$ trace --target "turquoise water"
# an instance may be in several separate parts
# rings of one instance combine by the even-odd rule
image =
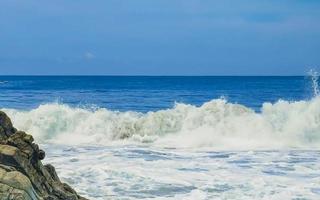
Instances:
[[[70,184],[83,195],[91,199],[201,199],[205,200],[218,199],[320,199],[320,193],[320,101],[317,76],[311,77],[0,77],[0,108],[8,113],[17,128],[32,134],[40,145],[48,153],[45,162],[54,164],[62,180]]]

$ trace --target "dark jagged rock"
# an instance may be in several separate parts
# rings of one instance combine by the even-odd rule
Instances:
[[[43,160],[45,157],[45,151],[44,151],[40,149],[38,153],[38,158],[39,160]]]
[[[44,166],[41,162],[45,157],[45,152],[39,148],[37,144],[33,143],[34,140],[32,136],[22,131],[18,131],[13,127],[10,119],[4,112],[0,111],[0,199],[21,200],[85,200],[85,198],[81,197],[68,185],[61,182],[53,166],[48,164]]]
[[[1,140],[6,138],[11,135],[15,132],[16,132],[16,130],[12,125],[11,121],[7,115],[3,112],[0,112],[0,125],[1,123],[0,130],[0,138]]]

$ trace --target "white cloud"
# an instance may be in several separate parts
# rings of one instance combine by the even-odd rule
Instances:
[[[91,60],[95,58],[95,55],[91,52],[87,52],[84,54],[84,58],[87,60]]]

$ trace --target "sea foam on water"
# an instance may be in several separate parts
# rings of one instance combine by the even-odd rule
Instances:
[[[317,96],[309,100],[291,102],[280,100],[274,104],[264,103],[259,113],[242,105],[230,103],[223,99],[216,99],[205,103],[199,107],[186,104],[176,104],[174,108],[155,112],[142,113],[136,112],[121,112],[113,111],[102,108],[94,110],[73,107],[63,104],[44,104],[33,110],[25,111],[10,109],[4,109],[12,119],[17,128],[32,133],[38,141],[68,144],[100,144],[109,145],[114,141],[137,142],[143,142],[175,147],[204,147],[240,149],[250,149],[296,148],[319,148],[320,140],[320,98]]]

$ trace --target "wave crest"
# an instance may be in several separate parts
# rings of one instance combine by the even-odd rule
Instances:
[[[318,148],[320,143],[320,98],[316,97],[311,100],[305,101],[290,102],[281,100],[274,104],[264,103],[259,114],[242,105],[229,103],[223,99],[218,99],[207,102],[199,107],[186,104],[176,104],[174,108],[155,112],[141,113],[129,111],[123,112],[111,111],[103,108],[97,109],[74,108],[64,104],[44,104],[35,109],[28,111],[24,111],[12,109],[3,109],[11,118],[17,128],[32,134],[39,142],[51,142],[69,144],[110,144],[115,141],[119,142],[130,141],[149,142],[157,145],[175,147],[211,147],[219,149],[254,149],[261,148],[265,149],[276,148]]]

